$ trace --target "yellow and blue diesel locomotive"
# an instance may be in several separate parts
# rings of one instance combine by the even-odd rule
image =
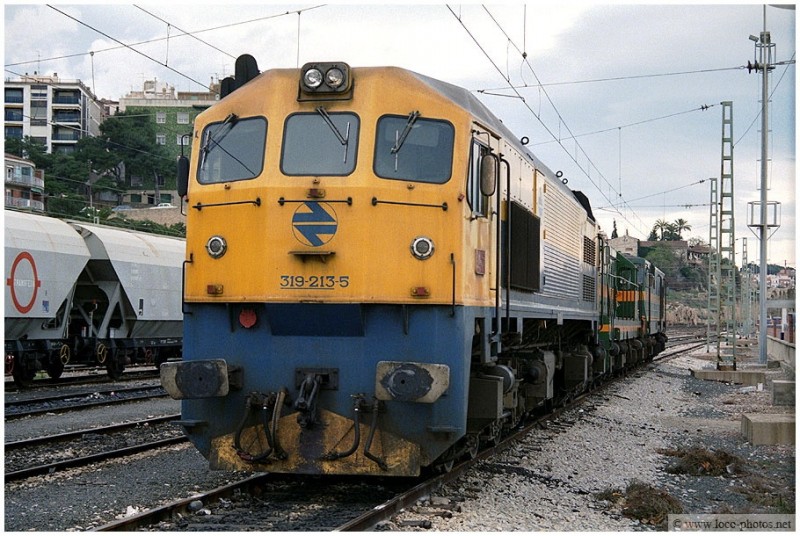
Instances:
[[[560,402],[635,360],[625,356],[649,357],[664,324],[644,320],[638,271],[622,273],[621,262],[599,245],[598,230],[588,199],[543,165],[485,106],[465,89],[395,67],[351,68],[343,62],[310,63],[299,69],[276,69],[260,73],[251,55],[237,59],[236,77],[224,80],[221,101],[197,117],[192,136],[192,157],[179,160],[179,187],[187,213],[187,249],[184,267],[184,360],[161,366],[162,385],[182,404],[181,424],[213,468],[311,474],[418,475],[423,468],[447,469],[459,457],[474,454],[481,443],[493,442],[535,408]],[[631,316],[614,323],[620,309]]]

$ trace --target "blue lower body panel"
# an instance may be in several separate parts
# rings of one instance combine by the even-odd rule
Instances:
[[[469,372],[475,318],[492,312],[477,308],[423,305],[297,304],[194,304],[185,318],[184,363],[224,360],[231,383],[226,395],[182,400],[182,421],[191,440],[215,468],[298,473],[415,475],[466,433]]]

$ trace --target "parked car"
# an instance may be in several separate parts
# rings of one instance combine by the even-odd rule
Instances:
[[[115,212],[122,211],[132,210],[133,208],[132,206],[128,205],[120,205],[113,207],[111,210]]]
[[[170,203],[160,203],[154,207],[150,207],[155,209],[168,208],[176,208],[175,206]]]

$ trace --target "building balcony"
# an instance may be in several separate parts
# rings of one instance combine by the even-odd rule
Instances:
[[[36,211],[44,211],[44,202],[36,200],[19,198],[15,198],[6,196],[5,206],[24,209],[28,209]]]
[[[57,114],[53,116],[52,123],[75,123],[80,124],[81,120],[80,114]]]
[[[54,141],[64,142],[67,141],[78,141],[81,137],[79,132],[75,132],[71,133],[57,133],[52,136],[51,140]]]
[[[52,105],[61,105],[80,106],[80,96],[54,96],[52,100]]]
[[[44,189],[44,180],[38,177],[34,177],[18,176],[14,175],[14,176],[6,178],[5,185],[14,185],[27,187],[31,189],[42,190]]]

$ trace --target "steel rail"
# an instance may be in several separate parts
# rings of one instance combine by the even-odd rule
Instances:
[[[578,407],[591,396],[596,395],[616,384],[617,380],[625,378],[626,374],[621,374],[611,381],[606,382],[568,401],[544,415],[537,416],[495,445],[483,449],[473,458],[457,464],[449,472],[437,475],[415,485],[410,489],[356,517],[334,529],[335,532],[370,531],[381,521],[388,520],[391,516],[412,505],[422,497],[429,495],[441,486],[456,480],[478,463],[494,456],[512,446],[536,429],[546,427],[545,423],[558,417],[568,410]],[[170,520],[175,512],[185,513],[190,503],[196,499],[208,504],[218,499],[231,496],[238,490],[245,490],[265,482],[271,477],[283,476],[269,473],[259,473],[237,482],[200,494],[149,510],[121,520],[117,520],[93,529],[97,531],[132,531],[144,526]],[[703,344],[674,353],[684,353]],[[655,358],[642,364],[657,362]],[[673,353],[663,357],[674,357]]]
[[[85,429],[57,434],[48,436],[43,436],[21,440],[8,442],[3,445],[6,453],[10,451],[44,444],[70,440],[79,438],[86,434],[101,434],[119,431],[143,425],[150,425],[180,419],[180,414],[173,414],[165,416],[100,427]]]
[[[161,386],[152,386],[148,387],[137,387],[107,390],[37,398],[15,401],[5,401],[5,412],[5,421],[47,413],[77,410],[98,406],[109,405],[153,398],[162,398],[168,396]],[[84,400],[72,405],[61,407],[48,407],[13,413],[8,413],[8,408],[16,408],[27,405],[62,401],[95,395],[110,395],[148,390],[161,391],[154,394],[146,394],[139,396],[91,400]]]
[[[21,480],[29,477],[52,473],[58,470],[74,467],[82,466],[109,459],[122,457],[175,444],[187,442],[188,438],[185,436],[176,436],[155,441],[81,457],[65,460],[5,473],[5,482]]]

